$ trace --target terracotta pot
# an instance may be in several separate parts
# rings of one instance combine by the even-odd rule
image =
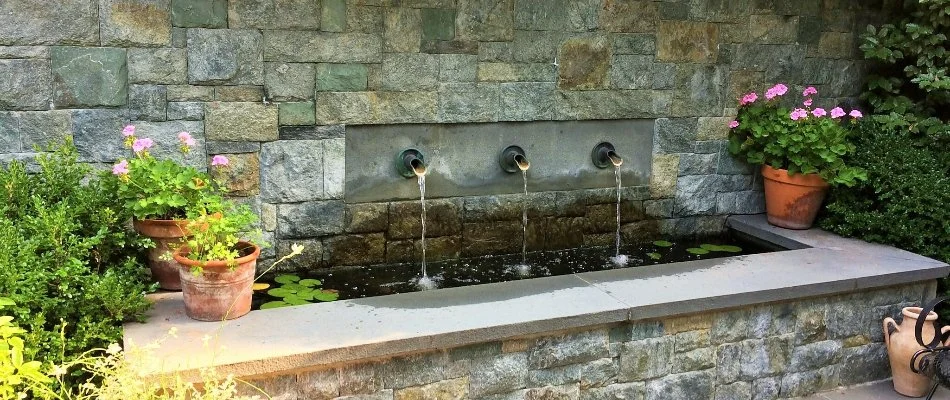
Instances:
[[[932,385],[932,380],[927,376],[913,372],[910,368],[910,360],[915,352],[924,348],[917,341],[915,335],[915,325],[922,311],[921,307],[906,307],[902,309],[903,318],[899,326],[894,319],[888,317],[883,320],[883,330],[889,357],[895,391],[905,396],[914,397],[921,397],[927,394]],[[927,322],[923,326],[921,335],[925,343],[929,343],[934,339],[935,331],[933,323],[939,316],[934,312],[930,312],[926,317]],[[944,326],[942,331],[947,331],[950,326]],[[890,332],[889,327],[893,327],[894,331]]]
[[[776,226],[791,229],[806,229],[810,228],[825,197],[829,185],[818,174],[801,174],[789,175],[787,170],[774,168],[764,164],[761,170],[764,182],[767,216],[768,222]]]
[[[186,234],[187,220],[163,220],[147,219],[145,220],[133,220],[133,227],[138,233],[151,239],[156,245],[152,248],[148,249],[147,256],[148,265],[154,278],[162,289],[180,291],[181,285],[178,270],[178,263],[168,255],[181,243]]]
[[[252,252],[235,260],[237,266],[230,269],[225,261],[210,261],[203,264],[185,257],[188,251],[184,246],[174,253],[175,260],[180,264],[178,271],[181,279],[186,315],[194,319],[204,321],[218,321],[238,318],[248,313],[251,307],[252,289],[257,260],[260,254],[260,247],[244,241],[238,243],[238,248],[252,248]],[[200,275],[194,275],[190,268],[195,266],[200,266],[204,269]]]

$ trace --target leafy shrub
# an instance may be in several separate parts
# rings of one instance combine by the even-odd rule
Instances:
[[[25,334],[29,358],[54,362],[62,358],[70,359],[93,347],[103,347],[122,338],[121,322],[141,319],[149,306],[142,294],[148,290],[143,278],[145,270],[135,255],[141,246],[136,237],[122,227],[129,218],[111,191],[105,190],[98,178],[89,178],[93,172],[89,166],[78,163],[76,151],[70,141],[38,157],[40,172],[27,175],[23,165],[15,162],[0,171],[0,292],[17,304],[4,312],[15,318]]]
[[[950,168],[950,139],[910,133],[905,125],[892,125],[893,119],[889,116],[870,116],[859,124],[858,134],[853,137],[857,149],[847,162],[866,169],[869,179],[851,188],[832,190],[824,219],[820,223],[822,227],[846,236],[861,238],[868,241],[888,244],[950,263]]]

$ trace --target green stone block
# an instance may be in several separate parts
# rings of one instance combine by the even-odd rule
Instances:
[[[455,36],[455,21],[456,11],[453,9],[422,9],[422,37],[423,41],[430,40],[453,40]]]
[[[227,0],[172,0],[172,23],[174,27],[195,28],[225,28],[227,24],[228,3]]]
[[[317,64],[316,85],[317,91],[326,91],[343,92],[364,91],[367,87],[367,69],[365,65],[359,64]]]
[[[315,111],[313,102],[288,102],[279,104],[279,125],[315,125]]]
[[[51,64],[53,75],[53,102],[56,107],[99,106],[121,106],[127,104],[128,90],[128,72],[125,49],[110,48],[53,47],[51,53]]]
[[[328,32],[343,32],[346,26],[346,0],[323,0],[321,14],[321,30]]]

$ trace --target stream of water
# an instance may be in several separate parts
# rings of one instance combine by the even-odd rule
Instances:
[[[421,213],[421,250],[422,254],[421,263],[421,276],[416,284],[424,290],[437,288],[437,283],[427,275],[426,260],[426,216],[425,193],[425,173],[417,174],[420,193]]]
[[[620,243],[621,219],[620,215],[621,195],[621,179],[620,166],[615,164],[615,175],[617,199],[616,206],[616,221],[615,244],[615,255],[610,259],[616,266],[625,266],[628,262],[628,256],[620,254]]]

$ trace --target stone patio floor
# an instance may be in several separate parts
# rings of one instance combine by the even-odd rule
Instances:
[[[910,398],[899,394],[893,390],[892,382],[888,380],[860,386],[820,393],[800,400],[905,400]],[[934,400],[950,400],[950,389],[941,387],[937,389]]]

